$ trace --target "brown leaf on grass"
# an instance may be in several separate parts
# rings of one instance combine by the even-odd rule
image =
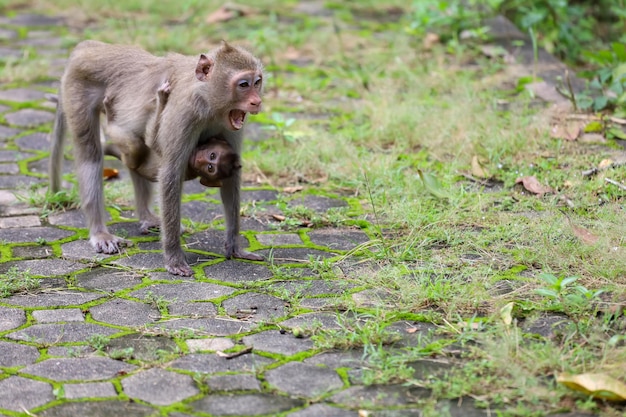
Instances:
[[[224,22],[240,17],[252,14],[252,8],[240,5],[233,3],[226,3],[221,7],[213,12],[206,17],[205,22],[208,24],[212,24]]]
[[[292,187],[285,187],[283,190],[283,192],[291,194],[298,192],[303,190],[305,188],[302,186],[294,186]]]
[[[285,216],[277,214],[272,214],[272,216],[275,220],[279,221],[283,221],[287,218]]]
[[[573,390],[584,393],[586,395],[599,399],[619,402],[626,401],[626,384],[605,374],[591,374],[593,373],[574,375],[564,373],[557,376],[557,382]]]
[[[579,136],[582,130],[584,125],[579,121],[564,121],[560,123],[553,124],[551,128],[550,135],[552,138],[559,139],[563,139],[568,141],[572,141],[576,140]]]
[[[423,40],[423,48],[427,50],[431,50],[434,46],[440,42],[440,38],[438,34],[428,32],[425,36]]]
[[[570,223],[573,232],[575,236],[585,244],[590,245],[594,245],[598,241],[599,237],[595,235],[588,230],[584,228],[575,225]]]
[[[525,176],[527,177],[518,178],[515,183],[520,184],[521,183],[526,190],[534,194],[541,196],[544,194],[552,192],[552,188],[540,184],[536,177],[532,176]]]
[[[119,174],[119,171],[116,169],[108,168],[104,168],[103,170],[103,174],[104,180],[110,180],[116,178],[118,178]]]
[[[610,168],[614,163],[615,162],[611,159],[603,159],[598,165],[598,169],[604,170]]]
[[[472,157],[471,164],[471,171],[473,176],[478,178],[485,179],[490,178],[490,175],[487,170],[483,167],[478,158],[476,155]]]
[[[416,327],[406,328],[406,333],[412,334],[417,332],[418,329]]]

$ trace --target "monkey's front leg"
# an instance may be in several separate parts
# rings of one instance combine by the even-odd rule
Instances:
[[[245,259],[255,261],[259,261],[264,260],[262,256],[242,250],[239,245],[240,217],[240,185],[241,179],[240,170],[236,170],[231,177],[222,180],[222,186],[220,190],[221,197],[223,204],[226,223],[226,242],[225,246],[227,259],[234,258]]]

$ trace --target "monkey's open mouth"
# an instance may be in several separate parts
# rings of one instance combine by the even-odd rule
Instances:
[[[243,126],[245,121],[246,113],[245,111],[239,110],[235,109],[237,110],[231,110],[229,114],[230,123],[234,130],[240,130]]]

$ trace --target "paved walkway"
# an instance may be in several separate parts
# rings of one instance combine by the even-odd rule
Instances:
[[[27,196],[27,186],[46,182],[48,148],[53,109],[44,97],[58,82],[42,82],[25,87],[0,84],[0,274],[42,277],[38,289],[0,299],[0,415],[53,417],[118,416],[287,416],[291,417],[422,416],[415,403],[431,395],[427,389],[397,385],[363,385],[362,372],[367,365],[360,351],[322,351],[307,336],[306,328],[340,328],[342,321],[351,317],[338,308],[347,298],[367,307],[377,302],[370,289],[352,287],[347,279],[327,278],[322,269],[306,262],[313,258],[332,260],[346,278],[360,271],[342,256],[370,238],[360,229],[301,229],[297,232],[278,232],[271,226],[278,198],[292,199],[290,205],[302,205],[320,214],[336,207],[349,207],[355,202],[343,196],[281,196],[277,190],[244,188],[243,200],[256,205],[255,216],[244,218],[242,228],[251,250],[265,255],[271,262],[232,261],[223,259],[223,230],[213,227],[186,236],[187,254],[197,271],[193,278],[179,278],[163,272],[158,236],[141,236],[130,212],[113,213],[112,230],[135,241],[135,246],[119,256],[96,255],[87,242],[83,216],[75,210],[40,219],[41,208],[33,208],[15,198],[14,191]],[[22,15],[0,19],[0,57],[19,57],[30,51],[51,58],[50,77],[59,79],[67,52],[54,30],[60,19],[31,15]],[[185,183],[186,198],[182,215],[198,224],[211,224],[222,215],[218,196],[209,192],[197,182]],[[388,327],[398,334],[397,348],[416,345],[433,327],[423,323],[400,321]],[[487,412],[473,408],[470,398],[438,404],[453,416],[484,416]],[[445,361],[424,360],[413,363],[414,370],[426,375],[451,366]],[[121,181],[131,184],[123,169]]]
[[[328,352],[316,348],[310,338],[300,336],[309,327],[337,328],[342,313],[334,307],[346,296],[368,303],[369,293],[338,280],[323,278],[316,268],[304,267],[311,258],[337,260],[370,237],[358,229],[306,229],[290,233],[277,233],[271,225],[279,192],[272,190],[244,189],[243,200],[268,210],[243,221],[242,227],[251,249],[274,261],[254,263],[223,259],[223,231],[212,228],[186,236],[188,256],[198,272],[191,278],[174,277],[164,272],[158,236],[142,237],[129,212],[113,222],[112,230],[137,242],[135,246],[119,256],[96,255],[87,241],[82,213],[73,210],[40,219],[40,210],[19,201],[12,192],[27,196],[27,186],[46,182],[48,138],[54,111],[44,96],[57,82],[19,87],[0,85],[0,112],[5,121],[0,128],[0,273],[42,277],[38,289],[0,299],[0,415],[99,416],[283,415],[293,417],[352,416],[367,415],[364,410],[377,410],[372,416],[420,416],[420,411],[410,404],[429,395],[425,389],[400,386],[363,386],[359,380],[364,364],[360,351]],[[52,59],[51,78],[59,77],[68,52],[52,29],[60,20],[28,14],[0,20],[1,56],[18,57],[30,50]],[[183,204],[183,216],[197,223],[211,223],[222,214],[218,195],[212,194],[209,201],[193,199]],[[294,198],[290,205],[302,205],[320,214],[334,207],[349,207],[349,198],[309,196]],[[428,325],[403,322],[392,325],[406,344],[415,344]],[[195,181],[185,184],[187,198],[206,195],[207,190]],[[18,27],[28,27],[26,39],[18,36]],[[425,369],[446,365],[424,361]],[[123,169],[121,181],[131,184]],[[346,268],[346,274],[356,273],[354,268]]]

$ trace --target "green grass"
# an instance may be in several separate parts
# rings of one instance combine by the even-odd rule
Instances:
[[[20,293],[39,288],[40,284],[38,279],[32,276],[29,271],[20,271],[17,267],[12,267],[5,273],[0,275],[0,298],[4,298],[16,293]]]
[[[341,275],[358,287],[382,290],[385,301],[374,310],[345,302],[367,321],[346,322],[339,331],[314,330],[320,347],[358,347],[367,352],[372,364],[363,381],[404,382],[432,387],[434,400],[471,395],[483,405],[504,410],[502,416],[536,416],[567,409],[588,410],[615,417],[624,411],[610,403],[595,402],[553,382],[558,372],[606,372],[624,381],[626,357],[623,334],[626,287],[624,192],[603,179],[626,181],[626,166],[618,166],[586,179],[579,173],[619,154],[614,144],[596,145],[550,139],[550,111],[523,92],[516,92],[517,79],[507,72],[507,64],[498,59],[486,60],[469,45],[457,45],[452,54],[444,44],[425,50],[420,39],[406,30],[410,22],[369,18],[389,6],[407,7],[404,2],[335,2],[335,20],[293,12],[296,1],[241,2],[258,8],[252,15],[209,26],[203,21],[222,1],[47,1],[23,1],[42,10],[74,17],[77,29],[92,18],[96,22],[84,32],[69,30],[68,45],[86,37],[108,41],[139,44],[157,53],[172,50],[196,55],[225,39],[249,46],[266,63],[267,82],[263,114],[250,119],[267,127],[268,140],[248,144],[244,156],[245,173],[276,187],[303,185],[306,193],[329,192],[353,197],[363,210],[338,210],[328,218],[295,205],[286,211],[288,219],[281,227],[296,228],[305,220],[317,226],[365,223],[373,240],[358,251],[362,256],[358,272]],[[387,351],[388,336],[384,329],[399,314],[420,314],[439,326],[437,341],[426,340],[419,347]],[[454,342],[468,347],[454,371],[435,379],[414,380],[407,364],[421,357],[446,354],[443,347]],[[544,314],[562,313],[567,325],[551,339],[526,334],[526,325]],[[19,84],[31,81],[41,57],[13,64],[3,72],[3,80]],[[514,180],[530,174],[556,191],[540,197],[524,191]],[[496,185],[489,188],[467,178],[475,156]],[[323,278],[338,276],[332,265],[314,263],[311,268]],[[123,207],[128,192],[109,186],[108,197]],[[563,289],[547,278],[577,277],[575,284]],[[500,318],[502,308],[512,304],[512,322],[507,325]],[[592,243],[581,238],[581,228],[598,238]],[[90,343],[98,349],[107,343],[95,340]],[[0,8],[11,9],[11,2],[0,2]],[[150,299],[163,312],[162,300]],[[418,173],[431,180],[426,185]]]

